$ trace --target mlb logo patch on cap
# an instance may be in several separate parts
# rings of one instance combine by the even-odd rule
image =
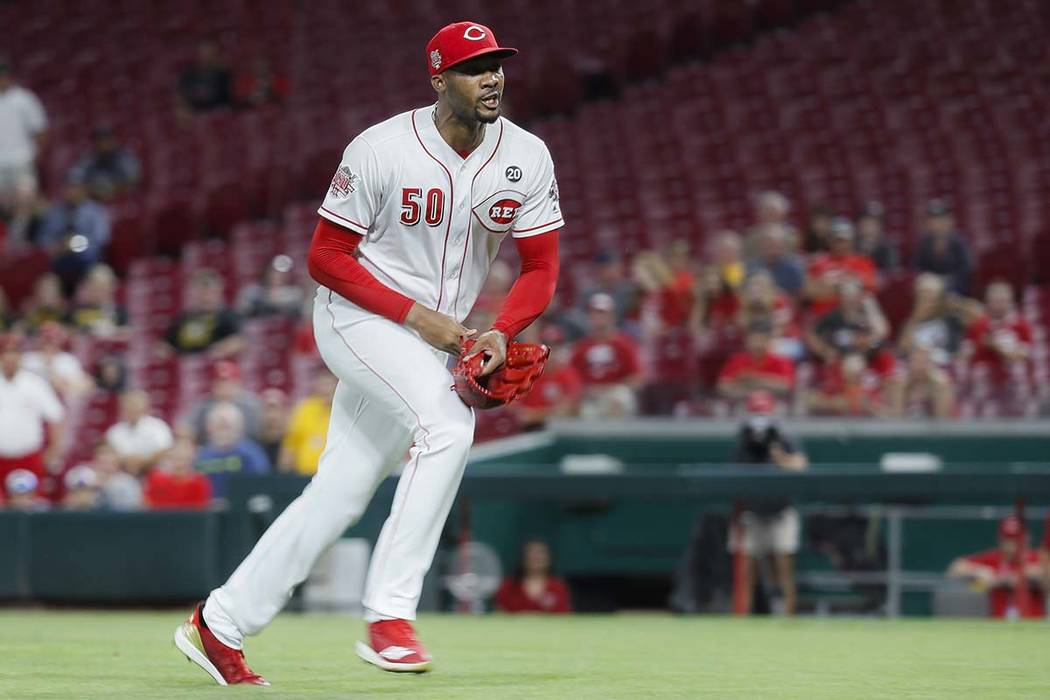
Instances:
[[[436,75],[451,67],[482,55],[493,55],[499,58],[506,58],[517,53],[517,49],[499,46],[491,29],[479,23],[473,22],[460,22],[446,25],[434,35],[428,43],[426,49],[427,67],[430,75]]]

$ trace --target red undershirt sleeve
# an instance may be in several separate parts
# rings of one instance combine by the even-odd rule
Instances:
[[[363,237],[322,217],[315,228],[308,256],[308,269],[312,278],[320,284],[329,288],[360,307],[399,323],[403,322],[413,304],[413,300],[381,283],[356,259],[355,252]]]
[[[514,239],[521,259],[521,271],[502,306],[493,327],[505,334],[508,339],[513,338],[536,319],[548,306],[553,297],[556,286],[559,268],[558,249],[558,229],[544,234]]]

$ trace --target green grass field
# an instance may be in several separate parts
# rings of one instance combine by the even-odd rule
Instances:
[[[568,700],[638,698],[854,699],[859,698],[1050,698],[1050,624],[951,621],[794,620],[705,617],[678,618],[662,615],[580,616],[562,618],[426,616],[417,627],[436,659],[436,671],[419,677],[387,674],[360,663],[352,649],[362,627],[356,619],[340,616],[284,614],[246,649],[253,667],[273,682],[273,688],[220,688],[202,671],[186,662],[170,640],[181,613],[0,611],[0,698],[69,699],[266,697],[271,698],[425,698],[472,699],[556,698]]]

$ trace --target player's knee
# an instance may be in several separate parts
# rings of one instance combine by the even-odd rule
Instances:
[[[420,444],[433,450],[441,450],[468,451],[472,445],[474,432],[474,418],[470,410],[445,416],[422,427]]]

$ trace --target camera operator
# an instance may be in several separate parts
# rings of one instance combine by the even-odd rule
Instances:
[[[783,613],[789,615],[794,614],[797,598],[794,575],[794,555],[798,550],[800,538],[800,516],[786,497],[749,498],[739,503],[740,514],[737,525],[730,530],[729,549],[732,554],[742,553],[746,558],[744,582],[749,601],[753,600],[760,563],[771,554],[775,576],[783,598]],[[800,473],[808,467],[808,459],[795,439],[788,435],[773,415],[776,405],[775,399],[769,392],[755,391],[748,397],[746,415],[738,434],[734,464],[746,468],[778,469]]]

